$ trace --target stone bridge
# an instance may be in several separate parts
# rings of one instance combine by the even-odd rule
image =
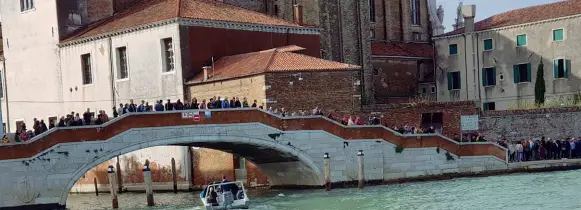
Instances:
[[[0,209],[52,209],[65,207],[68,194],[76,181],[92,168],[119,155],[145,148],[164,145],[179,145],[209,148],[225,151],[244,157],[256,164],[275,186],[320,186],[324,185],[323,168],[323,154],[329,152],[331,167],[331,181],[336,183],[357,180],[357,150],[363,150],[365,154],[364,166],[366,180],[393,180],[435,175],[506,169],[506,150],[498,145],[489,143],[458,143],[440,135],[402,135],[382,126],[355,126],[347,127],[321,116],[295,117],[282,118],[257,109],[231,109],[227,110],[212,110],[206,113],[202,109],[195,119],[184,115],[187,111],[136,113],[128,114],[98,126],[69,127],[53,129],[26,142],[0,146]]]

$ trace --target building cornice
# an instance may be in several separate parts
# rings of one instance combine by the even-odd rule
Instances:
[[[174,18],[156,22],[107,33],[102,34],[89,37],[77,39],[57,44],[60,47],[64,47],[95,41],[142,30],[159,27],[176,23],[180,25],[205,27],[225,29],[267,32],[276,33],[308,34],[316,35],[320,34],[321,29],[317,28],[291,27],[287,26],[266,25],[246,23],[241,23],[222,21],[218,21],[184,18]]]
[[[492,31],[498,31],[510,29],[523,27],[537,25],[554,22],[564,20],[576,18],[581,17],[581,14],[576,14],[578,15],[574,15],[557,18],[544,20],[540,21],[526,23],[515,25],[500,27],[472,32],[478,34],[489,32]],[[462,34],[449,35],[449,36],[434,37],[431,39],[435,41],[437,40],[453,38],[461,37],[467,33],[460,33]]]

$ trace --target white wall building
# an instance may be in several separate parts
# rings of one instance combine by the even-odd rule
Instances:
[[[579,34],[581,19],[581,0],[571,0],[561,2],[530,7],[511,11],[493,16],[480,22],[474,23],[475,8],[470,5],[463,8],[465,27],[434,38],[436,50],[438,101],[456,101],[471,100],[475,101],[485,110],[523,109],[534,106],[535,93],[534,89],[538,71],[538,67],[542,60],[544,66],[545,96],[548,101],[554,101],[570,100],[581,94],[581,72],[577,67],[581,65],[581,60],[577,59],[581,54],[579,47],[580,38]]]

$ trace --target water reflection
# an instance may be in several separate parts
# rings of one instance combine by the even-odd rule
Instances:
[[[390,209],[487,209],[493,210],[504,209],[581,209],[581,204],[578,200],[578,192],[581,192],[581,171],[568,171],[547,173],[527,174],[474,178],[465,178],[434,182],[414,183],[369,187],[363,190],[351,189],[336,189],[330,192],[326,192],[322,190],[300,191],[272,191],[265,194],[249,196],[252,200],[251,209],[294,210],[315,210]],[[150,208],[146,207],[145,194],[136,194],[126,193],[119,196],[120,209],[203,209],[196,193],[155,193],[156,207]],[[110,209],[111,204],[110,198],[107,193],[99,197],[88,195],[70,195],[67,206],[72,210],[82,210]]]

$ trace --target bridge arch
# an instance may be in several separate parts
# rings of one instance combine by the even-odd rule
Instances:
[[[292,146],[275,142],[269,139],[257,137],[230,135],[206,135],[190,136],[184,135],[182,136],[173,136],[165,138],[158,138],[146,141],[137,142],[128,146],[109,151],[100,155],[100,157],[85,164],[76,170],[63,190],[59,204],[65,206],[69,194],[75,183],[85,174],[93,168],[104,162],[112,159],[118,156],[142,149],[158,146],[163,146],[178,145],[200,147],[213,149],[227,151],[248,159],[256,165],[269,179],[272,185],[323,185],[324,181],[322,170],[310,156],[304,152]],[[256,162],[262,158],[265,153],[255,152],[242,152],[231,149],[232,147],[226,149],[221,146],[228,145],[235,147],[242,145],[245,149],[249,147],[254,147],[258,150],[266,150],[278,152],[282,160],[294,160],[291,162],[284,162],[285,167],[271,167],[277,164],[282,164],[271,160],[266,162],[266,164],[261,164],[262,161]],[[289,163],[293,167],[287,168]],[[103,140],[102,144],[108,143]],[[283,173],[282,178],[280,173]],[[253,155],[248,154],[253,153]]]

